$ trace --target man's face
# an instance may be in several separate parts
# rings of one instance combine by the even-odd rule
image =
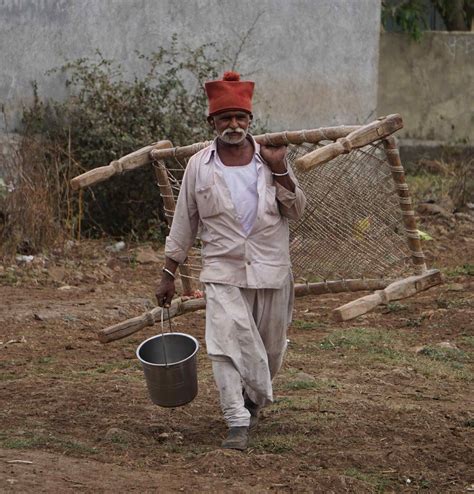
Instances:
[[[243,111],[227,111],[229,112],[224,112],[209,118],[209,122],[216,132],[220,140],[228,144],[238,144],[244,141],[247,135],[249,126],[252,118],[251,115]]]

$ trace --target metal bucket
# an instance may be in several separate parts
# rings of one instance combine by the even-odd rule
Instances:
[[[137,349],[136,354],[142,365],[150,398],[154,404],[164,407],[176,407],[184,405],[190,402],[196,397],[198,389],[197,378],[197,353],[200,345],[195,338],[187,334],[174,332],[158,335],[150,338],[141,343]]]

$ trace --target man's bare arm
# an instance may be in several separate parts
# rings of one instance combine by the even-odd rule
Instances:
[[[176,273],[179,263],[168,257],[165,257],[165,264],[162,275],[160,283],[156,291],[156,298],[159,306],[164,307],[169,307],[170,304],[175,293],[175,279]]]

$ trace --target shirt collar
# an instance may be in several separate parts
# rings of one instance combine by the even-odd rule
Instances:
[[[204,164],[209,164],[215,153],[217,153],[217,136],[213,142],[205,151],[203,155],[203,160]],[[264,164],[264,161],[260,154],[260,145],[254,138],[251,134],[247,134],[247,138],[251,141],[254,147],[256,159]]]

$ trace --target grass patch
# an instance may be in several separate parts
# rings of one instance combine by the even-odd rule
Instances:
[[[52,363],[53,362],[53,358],[49,356],[42,356],[44,357],[40,357],[37,361],[37,363],[41,365],[48,364]]]
[[[15,374],[16,373],[8,372],[1,372],[0,375],[0,382],[4,381],[8,381],[15,380],[20,378],[22,377]]]
[[[419,317],[413,318],[409,318],[405,323],[407,327],[411,327],[414,328],[419,327],[422,325],[424,318],[425,317],[421,316]]]
[[[461,363],[468,362],[470,359],[467,353],[455,348],[442,348],[436,347],[426,346],[418,353],[421,355],[426,356],[434,360],[444,362],[456,362]]]
[[[390,484],[390,480],[382,476],[372,473],[365,473],[361,471],[356,468],[348,468],[344,473],[344,475],[354,478],[368,484],[374,488],[374,492],[379,493],[384,493]]]
[[[288,349],[288,358],[286,361],[291,365],[298,366],[298,362],[302,355],[308,355],[313,356],[319,352],[320,348],[319,343],[315,342],[306,342],[302,344],[292,340],[289,344]],[[292,362],[292,360],[287,360],[294,357],[296,362]]]
[[[294,380],[296,381],[292,381],[285,384],[284,389],[289,390],[295,390],[316,389],[314,388],[320,389],[322,384],[316,381],[310,381]]]
[[[334,389],[338,389],[340,386],[338,382],[333,380],[323,378],[321,379],[313,378],[312,380],[309,376],[303,379],[301,376],[301,372],[291,369],[285,373],[283,377],[284,381],[280,384],[279,388],[285,390],[300,390],[315,389],[320,390],[333,388]]]
[[[387,312],[394,313],[400,312],[406,310],[407,310],[408,306],[404,304],[402,304],[398,302],[389,302],[386,306],[386,308]]]
[[[277,414],[290,409],[290,408],[294,402],[293,398],[286,397],[282,397],[280,398],[276,398],[272,404],[268,409],[269,412]]]
[[[98,452],[97,448],[89,446],[77,441],[71,439],[59,437],[53,435],[35,434],[27,434],[21,437],[10,437],[5,434],[0,435],[0,446],[7,449],[33,449],[44,448],[59,449],[65,454],[73,454],[88,455],[97,454]]]
[[[10,285],[14,285],[18,282],[18,278],[16,274],[16,273],[7,270],[7,271],[0,273],[0,284]]]
[[[436,303],[437,307],[443,309],[453,309],[468,308],[473,305],[473,301],[468,298],[457,298],[453,300],[450,300],[442,298],[437,298]]]
[[[317,409],[318,405],[318,397],[311,395],[307,395],[303,396],[284,397],[276,399],[272,405],[268,408],[268,412],[272,414],[278,414],[287,411],[312,411]]]
[[[258,451],[256,452],[278,454],[287,453],[293,451],[295,447],[301,445],[300,439],[294,435],[289,436],[275,435],[270,435],[264,436],[260,435],[251,441],[251,447]]]
[[[464,364],[457,361],[446,362],[428,359],[424,360],[423,355],[419,359],[414,362],[413,366],[418,373],[429,379],[435,378],[440,379],[451,379],[470,382],[474,380],[474,375]]]
[[[467,336],[462,336],[460,339],[461,344],[463,344],[474,348],[474,336],[466,335]]]
[[[456,348],[446,348],[426,346],[415,356],[413,366],[420,372],[427,377],[449,377],[462,380],[471,381],[474,379],[473,372],[465,365],[472,362],[472,356],[468,353]]]
[[[326,325],[322,323],[313,321],[308,321],[296,319],[292,321],[292,325],[295,329],[302,330],[326,329]]]
[[[467,263],[460,266],[456,266],[455,268],[448,269],[443,272],[449,277],[466,276],[474,276],[474,264],[470,263]]]
[[[377,362],[385,364],[390,364],[403,365],[406,358],[403,349],[399,348],[399,335],[392,330],[388,331],[383,329],[356,327],[335,331],[325,337],[312,351],[312,356],[322,351],[336,351],[344,354],[356,360],[358,364],[366,365]]]
[[[346,330],[339,330],[324,338],[320,344],[321,350],[327,350],[344,349],[370,351],[384,350],[395,343],[395,339],[393,338],[392,334],[385,330],[381,330],[370,328],[356,327],[358,328],[349,328]]]
[[[426,378],[444,378],[471,381],[474,377],[465,364],[471,361],[469,354],[456,349],[447,349],[427,346],[420,354],[416,354],[400,346],[402,342],[406,343],[405,338],[391,330],[363,328],[349,328],[345,330],[339,330],[324,338],[320,344],[320,349],[324,351],[343,351],[346,357],[353,359],[360,365],[369,365],[379,363],[390,366],[411,367]]]

